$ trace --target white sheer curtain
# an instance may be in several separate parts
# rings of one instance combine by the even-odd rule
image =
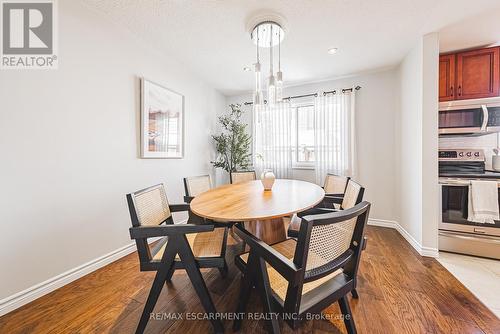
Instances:
[[[292,108],[288,102],[284,102],[273,105],[254,106],[253,112],[254,118],[254,152],[253,156],[256,172],[260,174],[265,168],[273,171],[277,178],[290,178],[292,173]]]
[[[317,97],[315,101],[315,161],[316,183],[323,184],[327,173],[333,173],[343,175],[355,176],[356,172],[355,118],[355,90],[351,92],[340,93]]]

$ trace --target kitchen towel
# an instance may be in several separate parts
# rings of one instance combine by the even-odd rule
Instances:
[[[498,197],[498,183],[495,181],[478,181],[472,180],[469,187],[468,204],[468,220],[473,222],[494,224],[494,220],[500,220],[499,214]]]

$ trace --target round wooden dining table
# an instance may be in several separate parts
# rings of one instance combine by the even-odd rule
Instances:
[[[199,216],[219,222],[245,222],[245,228],[263,241],[270,244],[285,240],[286,234],[283,218],[313,207],[324,199],[325,191],[316,184],[299,180],[277,179],[271,190],[265,191],[260,180],[251,181],[221,186],[198,195],[191,201],[190,205],[192,212]]]

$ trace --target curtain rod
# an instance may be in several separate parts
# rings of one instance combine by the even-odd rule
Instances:
[[[313,93],[311,94],[299,95],[287,97],[283,98],[283,100],[288,100],[289,102],[292,98],[293,99],[308,97],[317,97],[319,93]],[[361,89],[361,86],[357,85],[359,86],[352,88],[341,89],[342,94],[343,93],[348,92],[352,92],[353,90],[357,90],[356,91]],[[323,96],[325,96],[328,94],[337,94],[337,90],[331,90],[333,91],[329,91],[323,92]],[[252,102],[244,102],[244,105],[251,105],[254,103]],[[264,99],[264,103],[267,103],[266,99],[265,101]]]

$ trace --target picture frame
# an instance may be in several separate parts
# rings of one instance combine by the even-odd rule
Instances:
[[[176,92],[147,79],[141,78],[140,90],[141,108],[141,158],[150,159],[182,159],[184,156],[184,96]]]

